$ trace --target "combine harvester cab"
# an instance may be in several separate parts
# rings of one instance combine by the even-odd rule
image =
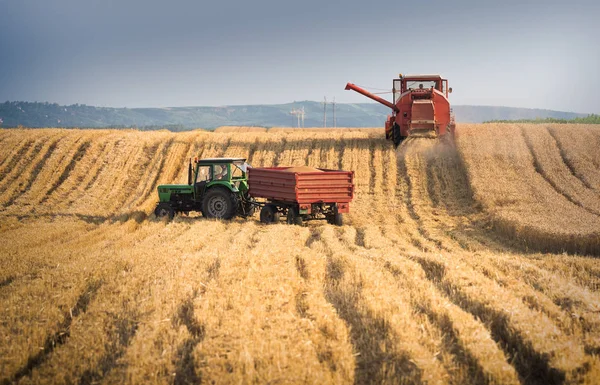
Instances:
[[[448,85],[448,80],[443,78],[439,75],[410,75],[404,76],[400,75],[399,78],[393,80],[393,103],[367,91],[359,86],[350,83],[346,84],[346,90],[353,90],[370,98],[392,109],[392,114],[388,118],[385,124],[386,139],[392,140],[396,147],[405,139],[410,136],[421,136],[446,138],[452,140],[454,135],[455,124],[448,97],[452,90]]]

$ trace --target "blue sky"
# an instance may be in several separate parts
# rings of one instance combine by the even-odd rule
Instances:
[[[454,90],[450,100],[455,104],[496,105],[600,113],[600,1],[508,1],[498,2],[472,1],[302,1],[294,2],[269,0],[243,1],[65,0],[0,0],[0,100],[20,100],[121,107],[151,107],[280,103],[328,98],[341,102],[364,102],[369,100],[343,88],[348,81],[374,88],[389,89],[393,78],[399,73],[440,73],[448,78]]]

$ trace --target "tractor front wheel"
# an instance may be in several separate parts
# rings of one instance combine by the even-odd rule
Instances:
[[[235,216],[237,208],[235,200],[232,193],[222,188],[212,188],[204,196],[202,207],[203,206],[202,210],[205,216],[209,218],[223,219],[227,220],[231,219]]]
[[[171,205],[167,203],[159,203],[155,209],[154,213],[155,213],[156,217],[161,218],[168,217],[169,221],[173,219],[175,214],[175,211]]]

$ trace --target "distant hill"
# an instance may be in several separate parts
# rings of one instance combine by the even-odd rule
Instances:
[[[147,129],[156,129],[165,128],[175,131],[187,130],[195,128],[213,129],[220,126],[260,126],[264,127],[283,126],[295,126],[297,122],[295,117],[290,114],[291,109],[304,107],[305,113],[304,127],[319,127],[323,125],[323,105],[319,102],[303,101],[276,105],[247,105],[212,107],[135,108],[123,108],[97,107],[77,104],[68,106],[62,106],[57,104],[32,102],[7,102],[0,104],[0,127],[87,127],[91,128],[112,127],[135,127]],[[453,106],[457,122],[479,123],[484,121],[546,118],[569,119],[586,116],[586,114],[546,110],[505,107],[457,105]],[[362,103],[350,104],[336,103],[336,114],[337,127],[381,127],[390,111],[386,106],[375,103]],[[327,112],[327,126],[333,126],[333,108],[329,104]]]

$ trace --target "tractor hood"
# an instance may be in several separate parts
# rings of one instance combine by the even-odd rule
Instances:
[[[193,194],[193,186],[185,184],[167,184],[163,185],[159,185],[157,188],[159,196],[159,202],[166,202],[170,201],[171,194]]]

